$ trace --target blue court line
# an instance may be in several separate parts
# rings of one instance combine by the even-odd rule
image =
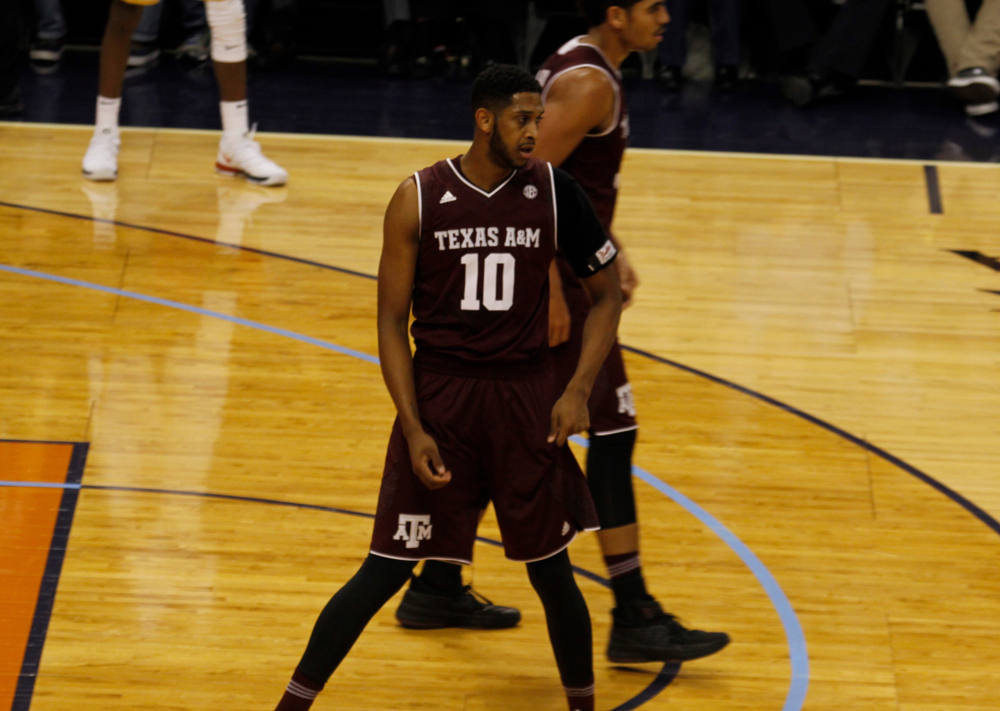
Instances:
[[[8,265],[0,264],[0,271],[47,280],[67,285],[85,288],[109,294],[133,299],[227,321],[292,339],[372,363],[377,365],[380,361],[377,357],[352,349],[284,329],[174,301],[105,286],[97,284]]]
[[[733,534],[702,508],[648,472],[635,468],[633,473],[642,472],[639,477],[687,509],[727,543],[748,566],[764,587],[782,621],[788,640],[792,672],[792,680],[782,711],[801,711],[808,686],[809,665],[803,631],[794,610],[775,579],[759,559]],[[319,346],[375,364],[380,363],[377,357],[289,331],[168,300],[26,269],[0,264],[0,270],[22,275],[122,296],[225,320]],[[650,686],[650,690],[665,679],[664,688],[673,678],[666,679],[668,664]],[[627,711],[621,707],[613,711]]]

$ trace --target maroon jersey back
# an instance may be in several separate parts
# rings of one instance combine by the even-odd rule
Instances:
[[[544,102],[554,81],[563,74],[574,69],[589,67],[603,72],[611,82],[615,97],[615,118],[610,127],[603,131],[588,134],[560,167],[574,177],[587,194],[602,224],[609,233],[614,212],[619,182],[618,175],[629,135],[629,120],[619,71],[609,63],[600,48],[579,41],[584,37],[577,37],[567,42],[554,54],[548,58],[535,77],[543,88],[542,98]]]
[[[415,174],[420,204],[420,242],[414,283],[412,332],[417,348],[417,359],[425,364],[442,357],[472,365],[479,364],[493,366],[542,364],[548,356],[548,269],[556,250],[555,203],[551,165],[532,159],[489,194],[472,184],[461,173],[459,158],[442,161]]]

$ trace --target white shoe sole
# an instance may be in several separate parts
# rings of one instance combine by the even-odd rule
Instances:
[[[242,177],[248,181],[261,186],[279,186],[284,185],[287,181],[287,177],[283,176],[277,176],[261,177],[253,176],[238,168],[225,165],[217,161],[216,166],[217,173],[233,177]]]
[[[967,104],[965,108],[967,115],[974,117],[982,116],[999,111],[1000,109],[1000,104],[996,101],[972,104]]]
[[[99,171],[93,171],[89,172],[84,169],[82,172],[84,177],[89,180],[97,182],[108,182],[116,180],[117,176],[117,171],[111,171],[107,170]]]

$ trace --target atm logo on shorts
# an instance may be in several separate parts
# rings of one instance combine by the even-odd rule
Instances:
[[[406,548],[417,548],[422,540],[430,540],[432,536],[432,527],[430,515],[420,515],[400,514],[397,531],[392,540],[406,540]]]

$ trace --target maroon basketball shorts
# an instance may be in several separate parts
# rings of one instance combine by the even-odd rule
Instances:
[[[569,545],[580,530],[595,530],[600,526],[584,476],[569,448],[547,443],[553,401],[551,378],[547,372],[522,380],[500,380],[458,377],[415,368],[418,403],[424,429],[437,443],[443,462],[453,475],[448,485],[431,492],[413,472],[407,443],[397,418],[390,436],[370,552],[386,557],[407,560],[438,559],[470,564],[480,513],[492,500],[508,560],[529,562],[550,557]]]
[[[588,403],[592,436],[609,435],[638,428],[632,391],[626,373],[620,346],[616,339],[596,378]],[[558,395],[562,393],[576,370],[582,348],[584,323],[588,312],[586,306],[580,308],[579,299],[569,300],[571,316],[571,332],[568,341],[550,350],[552,370]]]

